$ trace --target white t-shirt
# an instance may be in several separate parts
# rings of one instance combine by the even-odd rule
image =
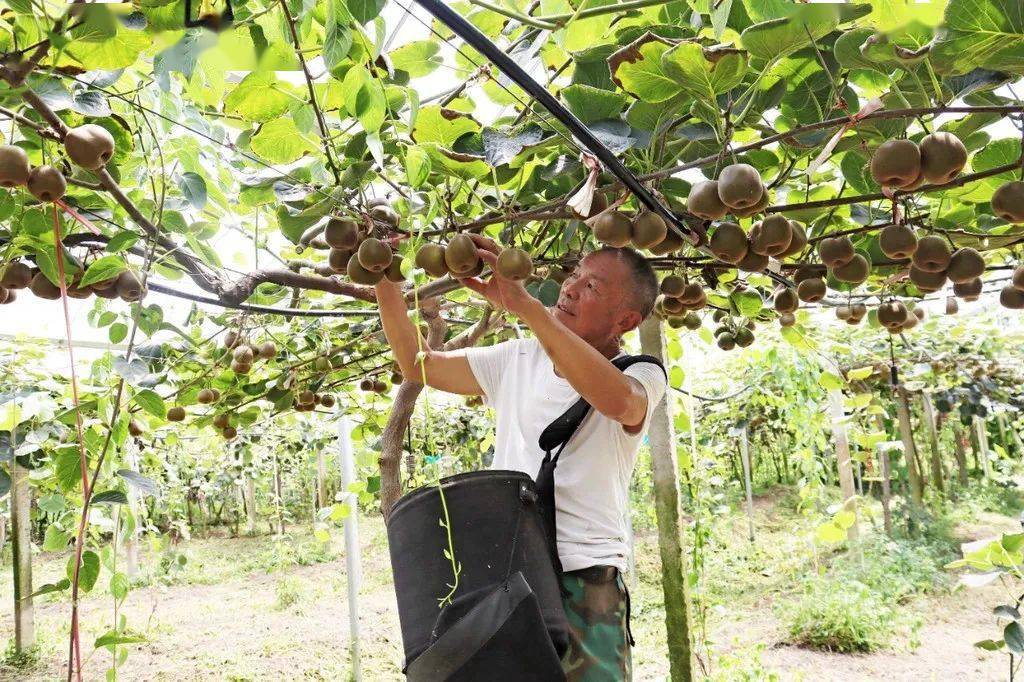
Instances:
[[[666,389],[665,373],[657,365],[645,362],[632,364],[624,372],[638,380],[648,395],[648,408],[643,428],[636,434],[627,433],[621,424],[592,409],[561,454],[555,472],[556,523],[558,551],[564,570],[571,571],[598,565],[612,565],[626,571],[627,539],[628,487],[638,451],[655,405],[661,401]],[[509,341],[491,346],[467,349],[465,353],[476,379],[484,391],[486,401],[497,413],[495,450],[492,468],[521,471],[535,478],[545,455],[537,443],[541,432],[580,398],[565,378],[555,375],[552,362],[536,338]]]

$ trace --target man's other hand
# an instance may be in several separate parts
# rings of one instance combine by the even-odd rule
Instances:
[[[493,240],[479,235],[471,234],[470,237],[477,246],[477,254],[491,269],[491,273],[487,281],[474,277],[463,280],[468,287],[486,298],[496,310],[508,310],[518,316],[522,316],[532,307],[541,304],[527,292],[522,282],[505,278],[498,274],[496,264],[502,248]]]

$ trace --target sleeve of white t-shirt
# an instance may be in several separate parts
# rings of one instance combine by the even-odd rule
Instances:
[[[650,362],[638,362],[631,365],[624,370],[624,374],[638,380],[644,389],[648,400],[644,424],[643,428],[637,434],[631,434],[622,429],[622,434],[629,438],[639,437],[647,431],[650,425],[650,420],[654,409],[663,398],[667,389],[667,382],[665,372],[658,366]]]
[[[490,346],[467,348],[463,352],[478,383],[483,390],[487,404],[496,408],[506,371],[521,340],[510,340]]]

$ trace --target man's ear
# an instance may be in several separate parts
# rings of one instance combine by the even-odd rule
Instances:
[[[625,311],[620,315],[619,324],[622,335],[637,328],[642,323],[643,319],[639,312],[631,309]]]

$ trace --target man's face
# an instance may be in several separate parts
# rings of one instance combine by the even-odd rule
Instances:
[[[629,289],[632,281],[628,268],[613,255],[605,253],[590,255],[584,258],[562,285],[559,298],[553,310],[556,319],[582,338],[595,345],[617,336],[635,327],[639,320],[639,314],[630,306]]]

